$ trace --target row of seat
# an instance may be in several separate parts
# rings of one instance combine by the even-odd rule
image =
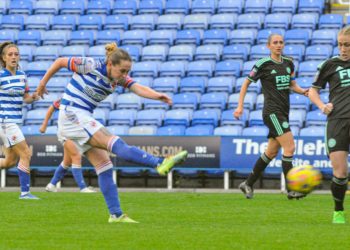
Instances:
[[[83,1],[69,0],[61,2],[44,0],[37,1],[25,0],[17,0],[13,1],[2,1],[0,7],[0,13],[19,14],[25,14],[29,15],[33,13],[38,14],[46,13],[55,14],[112,14],[151,14],[174,13],[180,13],[184,14],[193,13],[207,13],[211,14],[218,13],[242,13],[244,9],[244,13],[257,13],[282,12],[295,13],[297,10],[299,13],[306,12],[310,12],[323,13],[325,4],[325,0],[272,0],[218,0],[200,0],[186,1],[170,0],[166,1],[162,0],[141,0],[143,1],[131,0],[101,1]]]

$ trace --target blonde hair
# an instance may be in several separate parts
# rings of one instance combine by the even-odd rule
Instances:
[[[111,60],[112,64],[113,65],[120,64],[120,62],[124,60],[129,61],[131,62],[132,60],[130,56],[126,51],[119,48],[115,42],[111,43],[109,43],[105,45],[106,56],[106,60]]]
[[[17,45],[10,41],[7,41],[0,44],[0,63],[3,68],[4,68],[6,67],[6,63],[3,59],[3,57],[7,49],[11,47],[15,47],[19,52],[18,46],[17,48]]]
[[[283,40],[283,36],[279,34],[275,33],[273,33],[269,35],[267,39],[267,44],[270,44],[273,37],[276,36],[281,36]]]
[[[339,31],[338,36],[341,35],[350,35],[350,25],[348,26],[347,26],[343,28]]]

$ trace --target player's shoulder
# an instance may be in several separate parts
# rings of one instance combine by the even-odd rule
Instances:
[[[258,69],[259,68],[268,62],[270,62],[273,60],[269,57],[264,57],[260,59],[255,63],[255,65]]]
[[[17,70],[16,73],[16,75],[26,75],[24,71],[21,70]]]
[[[338,65],[338,64],[340,60],[339,56],[335,56],[330,58],[326,60],[325,60],[318,64],[318,69],[320,69],[332,66],[333,65]]]

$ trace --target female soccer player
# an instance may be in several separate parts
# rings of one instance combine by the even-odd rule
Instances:
[[[333,169],[333,176],[331,186],[331,190],[335,206],[333,216],[333,223],[341,224],[345,222],[344,209],[343,205],[347,188],[348,180],[348,157],[350,141],[349,133],[350,129],[350,69],[350,26],[347,26],[338,33],[338,45],[340,55],[327,60],[320,65],[312,87],[309,96],[311,100],[327,117],[327,122],[325,134],[325,141],[326,147]],[[320,99],[319,90],[326,87],[327,81],[329,84],[329,103],[326,104]]]
[[[21,193],[19,199],[40,199],[30,193],[30,169],[31,151],[26,142],[20,127],[22,123],[22,108],[23,102],[29,104],[39,99],[36,93],[30,95],[26,76],[24,72],[19,70],[19,66],[18,63],[20,59],[19,50],[17,46],[11,42],[5,42],[0,45],[0,62],[2,69],[0,72],[0,135],[5,147],[5,158],[0,159],[0,168],[9,168],[13,167],[17,164]]]
[[[62,163],[58,167],[55,172],[51,180],[47,185],[45,189],[49,192],[57,192],[56,184],[64,178],[64,176],[67,172],[69,167],[72,166],[72,173],[75,180],[80,189],[80,193],[95,193],[96,191],[86,185],[83,175],[81,165],[81,156],[78,150],[72,141],[67,140],[64,146],[64,155]],[[45,133],[47,128],[48,123],[51,117],[54,112],[59,110],[61,99],[56,101],[49,107],[44,120],[39,130],[41,133]]]
[[[172,101],[168,96],[136,83],[128,74],[131,68],[132,62],[130,55],[126,52],[118,48],[115,43],[106,44],[106,57],[105,61],[98,61],[91,58],[81,57],[83,58],[60,58],[56,60],[46,73],[37,89],[38,96],[43,96],[47,91],[45,86],[50,78],[60,69],[65,67],[74,72],[71,81],[67,86],[61,101],[58,123],[58,136],[63,143],[68,139],[72,140],[80,151],[85,154],[88,159],[94,166],[98,175],[99,185],[108,207],[110,213],[109,222],[135,222],[123,213],[120,206],[117,189],[112,177],[112,163],[107,152],[111,152],[123,159],[156,168],[159,174],[165,175],[174,165],[179,163],[186,159],[187,155],[187,151],[183,151],[174,156],[163,158],[156,157],[134,146],[127,145],[120,137],[110,134],[106,128],[92,117],[92,113],[96,106],[110,94],[114,92],[117,86],[121,86],[128,89],[138,95],[142,97],[160,100],[170,105]]]
[[[234,117],[238,119],[242,115],[244,100],[249,84],[256,81],[261,80],[262,87],[262,91],[264,95],[263,120],[265,124],[269,129],[267,150],[260,156],[255,165],[247,180],[240,184],[239,187],[248,199],[253,198],[253,185],[260,176],[272,159],[276,157],[280,148],[283,147],[282,168],[285,177],[289,170],[293,167],[292,162],[295,146],[293,137],[289,125],[289,107],[290,109],[289,99],[290,89],[297,93],[307,96],[309,90],[300,88],[295,80],[294,71],[294,65],[291,58],[283,56],[284,41],[282,36],[277,34],[273,34],[268,37],[267,46],[271,52],[270,56],[260,59],[253,67],[249,75],[244,82],[241,89],[238,106],[234,112]],[[290,199],[303,197],[304,195],[299,193],[288,191],[287,197]]]

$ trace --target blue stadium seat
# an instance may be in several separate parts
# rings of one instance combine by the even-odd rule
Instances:
[[[325,2],[324,0],[299,0],[298,9],[299,13],[308,12],[314,12],[320,14],[322,14],[324,10]]]
[[[257,93],[257,94],[261,93],[261,84],[260,80],[255,83],[253,81],[248,87],[247,92]],[[241,88],[243,83],[246,78],[247,77],[239,77],[241,78],[237,78],[236,83],[236,91],[237,93],[240,92]]]
[[[186,78],[182,78],[180,84],[180,92],[193,92],[204,93],[207,82],[207,79],[204,77],[184,77]]]
[[[127,15],[125,14],[132,15],[136,15],[137,9],[138,8],[137,5],[138,1],[134,0],[116,0],[113,7],[113,11],[112,9],[113,14],[120,14]]]
[[[304,29],[292,29],[286,31],[284,39],[286,44],[297,44],[308,45],[311,38],[311,34],[310,30]]]
[[[160,76],[163,77],[167,76],[172,77],[184,77],[186,73],[187,69],[187,62],[177,61],[169,61],[161,64],[159,72]]]
[[[323,16],[322,14],[319,20],[319,29],[341,29],[343,26],[343,15],[339,14],[324,14]]]
[[[89,47],[88,56],[93,58],[96,59],[102,59],[102,61],[105,57],[105,47],[102,45],[99,45],[95,46]]]
[[[184,126],[169,125],[169,126],[158,127],[157,131],[157,135],[162,136],[180,136],[185,134],[185,131],[186,127]]]
[[[320,30],[315,30],[312,35],[311,45],[312,44],[328,44],[334,46],[336,46],[337,40],[337,32],[339,31],[332,29],[324,29]]]
[[[313,61],[305,61],[300,63],[299,68],[298,77],[310,77],[315,76],[316,72],[317,72],[317,68],[320,63],[322,63],[322,61],[317,61],[311,60]]]
[[[106,17],[104,26],[103,27],[104,30],[113,29],[113,30],[117,29],[124,30],[128,30],[129,24],[129,16],[125,15],[110,15]]]
[[[309,137],[317,136],[322,137],[324,137],[325,133],[325,127],[323,126],[309,126],[311,127],[302,128],[299,133],[300,136]]]
[[[41,108],[36,108],[35,110],[31,110],[27,112],[25,121],[25,125],[41,125],[46,115],[47,111],[47,109]]]
[[[256,103],[257,95],[256,93],[248,92],[245,97],[243,107],[244,105],[244,108],[249,110],[253,110],[255,103]],[[235,108],[238,106],[239,94],[240,93],[234,93],[229,96],[228,104],[228,108],[231,109]]]
[[[107,98],[100,102],[100,105],[99,103],[98,108],[104,109],[107,110],[112,110],[114,109],[116,105],[116,102],[117,94],[115,93],[112,94],[107,97]]]
[[[208,45],[202,45],[197,47],[196,49],[195,56],[195,60],[210,60],[219,61],[222,53],[222,45],[214,44],[210,44]]]
[[[75,16],[71,15],[56,15],[58,16],[53,16],[52,20],[52,24],[51,29],[54,30],[75,30],[77,22],[77,20]]]
[[[129,131],[129,126],[121,125],[114,125],[110,126],[105,127],[114,135],[128,135]]]
[[[155,78],[153,84],[152,88],[157,91],[162,92],[166,92],[177,93],[178,91],[179,84],[180,80],[178,77],[162,77],[158,78]]]
[[[209,79],[207,86],[207,91],[208,93],[213,92],[221,92],[232,93],[234,89],[235,85],[235,79],[234,77],[230,77],[225,76],[221,77],[214,77]]]
[[[32,16],[28,16],[25,23],[25,28],[28,29],[44,30],[48,30],[50,28],[51,20],[50,16],[46,15],[30,15]]]
[[[221,29],[210,29],[212,30],[208,30],[204,31],[203,38],[203,44],[215,44],[226,45],[228,38],[228,34],[227,30]]]
[[[188,76],[202,76],[211,77],[213,74],[214,69],[215,65],[216,64],[211,61],[201,60],[197,61],[194,61],[189,63],[187,72]]]
[[[149,110],[144,110],[138,111],[136,118],[136,125],[151,125],[162,126],[163,118],[164,120],[165,111],[161,109],[151,109]]]
[[[178,30],[176,35],[175,44],[185,44],[200,45],[201,41],[201,34],[199,30],[192,29],[190,30]]]
[[[284,54],[288,56],[293,58],[293,60],[298,61],[302,61],[304,56],[305,50],[305,45],[299,44],[288,44],[290,45],[286,45],[284,49]]]
[[[296,11],[297,4],[297,0],[273,0],[272,2],[271,9],[272,13],[276,13],[278,12],[294,14]]]
[[[237,15],[233,14],[215,14],[217,15],[212,15],[209,23],[210,29],[226,29],[233,30],[235,27],[237,20]]]
[[[110,2],[106,1],[102,1],[100,0],[98,1],[89,1],[87,5],[86,12],[87,15],[96,14],[106,15],[110,14],[111,9],[111,5]]]
[[[133,109],[140,110],[142,106],[142,103],[143,101],[141,97],[133,93],[123,93],[125,94],[120,94],[117,99],[117,103],[116,104],[118,109]]]
[[[131,57],[133,61],[139,61],[140,56],[141,52],[141,50],[140,46],[134,45],[123,45],[125,46],[120,46],[119,48],[124,50],[128,52],[128,53]]]
[[[146,98],[144,101],[144,109],[160,109],[167,110],[169,109],[169,105],[163,102],[158,100],[150,99]],[[167,93],[167,94],[171,99],[173,95],[171,93]]]
[[[313,82],[314,82],[314,77],[299,77],[295,79],[297,80],[296,81],[300,87],[305,88],[309,88],[311,87]]]
[[[291,20],[291,15],[286,13],[275,13],[273,14],[266,15],[265,19],[265,23],[264,25],[265,29],[271,29],[276,28],[288,30]],[[275,2],[274,0],[273,2]]]
[[[96,45],[104,45],[108,43],[115,42],[118,44],[116,45],[120,45],[121,39],[121,35],[119,31],[115,30],[102,30],[97,33],[96,40]]]
[[[180,94],[175,94],[173,97],[173,103],[172,108],[175,109],[189,109],[196,110],[198,105],[198,98],[196,94],[194,93],[178,93]]]
[[[170,110],[165,113],[164,122],[164,126],[173,125],[189,126],[192,118],[192,111],[187,109],[172,109],[174,110]]]
[[[192,126],[201,125],[211,125],[215,127],[218,126],[219,120],[218,112],[216,110],[210,109],[202,109],[194,112],[192,118]]]
[[[7,11],[7,1],[1,1],[0,4],[0,15],[5,15]]]
[[[24,17],[21,15],[3,15],[1,21],[1,28],[4,29],[11,29],[22,30],[24,27]]]
[[[39,77],[38,77],[32,76],[34,77],[29,77],[27,78],[28,84],[28,86],[30,90],[31,92],[32,90],[37,88],[40,82],[41,78]]]
[[[32,62],[28,63],[26,73],[29,76],[42,76],[46,73],[47,69],[51,66],[52,62],[50,61],[35,61],[37,62]]]
[[[263,13],[265,14],[269,12],[270,6],[270,0],[246,0],[245,3],[245,13]]]
[[[164,8],[163,1],[161,0],[141,0],[139,4],[139,8],[138,10],[139,14],[152,14],[161,15],[163,12],[163,6]]]
[[[255,43],[255,39],[257,34],[257,31],[254,29],[237,29],[232,31],[229,37],[229,43],[232,44],[247,44],[252,45]]]
[[[50,30],[43,33],[42,42],[43,45],[51,45],[62,46],[66,46],[67,44],[68,36],[69,31],[61,30]]]
[[[215,0],[193,0],[192,2],[192,6],[191,13],[193,14],[202,13],[207,14],[211,14],[211,15],[215,13],[216,5],[215,7],[216,3]]]
[[[259,60],[260,58],[267,57],[270,55],[270,51],[266,46],[265,44],[258,44],[260,45],[255,45],[251,47],[250,56],[249,60]]]
[[[222,57],[223,60],[238,59],[245,61],[249,60],[248,59],[248,55],[250,52],[250,45],[244,44],[233,44],[235,45],[230,45],[226,46],[223,48]]]
[[[252,60],[254,61],[248,61],[244,62],[243,67],[242,76],[247,76],[251,71],[256,62],[256,60]]]
[[[263,94],[259,94],[257,97],[256,104],[256,108],[257,110],[262,109],[263,109],[264,105],[264,96]]]
[[[103,125],[105,126],[107,122],[107,117],[106,113],[104,109],[103,109],[98,108],[93,111],[93,115],[94,119],[95,119]]]
[[[243,5],[244,2],[243,1],[231,0],[221,0],[218,2],[218,6],[217,11],[219,13],[234,13],[238,14],[242,13]]]
[[[188,136],[206,136],[213,135],[213,130],[214,132],[213,126],[207,125],[197,125],[195,126],[194,126],[186,128],[185,135]]]
[[[60,14],[81,15],[83,15],[85,10],[85,5],[84,1],[74,0],[69,0],[67,1],[63,1],[60,8]]]
[[[37,14],[55,15],[57,15],[58,14],[60,2],[56,1],[47,1],[49,0],[41,1],[42,0],[35,2],[34,13]]]
[[[268,135],[268,128],[264,126],[253,126],[255,127],[250,127],[244,128],[242,132],[242,136],[264,136],[264,137]]]
[[[78,27],[78,30],[101,30],[103,26],[103,21],[101,16],[99,15],[83,15],[85,16],[80,16]]]
[[[22,128],[21,129],[24,135],[36,135],[40,134],[39,129],[42,126],[40,125],[30,125],[26,126],[22,126]]]
[[[222,112],[221,116],[221,120],[220,122],[221,126],[236,126],[245,127],[249,116],[249,111],[245,109],[240,119],[236,119],[233,115],[234,111],[234,109],[230,109]]]
[[[92,46],[94,43],[94,32],[90,30],[79,30],[71,32],[69,43],[69,45],[87,45]]]
[[[324,114],[318,109],[316,110],[314,110],[307,113],[306,118],[306,125],[307,127],[312,126],[325,126],[327,122],[327,116]]]
[[[142,61],[165,61],[168,53],[168,46],[162,45],[149,45],[151,46],[147,46],[143,47],[142,52]]]
[[[166,1],[165,10],[164,10],[166,14],[179,14],[188,15],[190,10],[189,1],[167,0],[169,1]]]
[[[136,118],[137,111],[132,109],[117,109],[119,110],[114,110],[110,111],[108,120],[109,120],[108,124],[110,125],[108,126],[114,125],[133,126]]]
[[[262,116],[262,110],[253,110],[255,111],[251,111],[249,115],[249,120],[248,118],[249,125],[250,127],[257,126],[264,126],[264,124]]]
[[[228,94],[227,93],[219,92],[210,92],[212,93],[207,93],[202,95],[200,101],[200,109],[212,108],[216,109],[223,110],[226,108],[228,98]]]
[[[256,40],[257,40],[257,44],[262,44],[266,45],[268,41],[269,36],[272,34],[278,34],[282,36],[285,34],[284,29],[277,28],[274,28],[270,29],[263,29],[259,31]]]
[[[18,40],[17,44],[20,45],[26,45],[39,46],[41,43],[41,32],[37,30],[23,30],[18,33]]]
[[[32,61],[33,57],[33,47],[31,46],[25,45],[21,45],[19,46],[18,47],[18,48],[20,52],[21,58],[21,60],[29,62],[30,61]]]
[[[334,47],[332,56],[338,56],[339,54],[339,48],[338,47]]]
[[[315,29],[318,22],[318,15],[313,13],[304,13],[302,14],[296,14],[292,17],[291,26],[292,29],[310,29],[314,30]]]
[[[289,125],[292,126],[296,126],[300,128],[302,128],[305,120],[306,112],[305,110],[295,109],[291,109],[289,113]]]
[[[14,14],[27,15],[31,15],[33,11],[33,5],[32,1],[14,0],[10,2],[8,10],[8,14]]]
[[[306,48],[305,56],[305,60],[325,60],[332,56],[333,51],[333,47],[330,45],[314,45]]]
[[[61,97],[61,93],[50,93],[47,95],[45,95],[45,99],[41,99],[37,101],[32,104],[33,109],[39,109],[43,108],[47,109],[47,108],[51,106],[54,101],[55,101]],[[47,110],[45,111],[45,115],[46,113]],[[43,120],[42,118],[41,123]]]
[[[137,15],[132,17],[130,24],[130,29],[139,29],[154,30],[156,25],[156,21],[154,15],[145,14],[143,15]]]
[[[34,59],[37,60],[52,60],[52,61],[58,58],[60,53],[61,47],[62,46],[40,46],[36,48],[34,55]],[[21,57],[23,60],[23,54],[21,50]]]
[[[216,127],[214,130],[214,135],[219,136],[240,136],[242,133],[242,127],[240,126],[222,126],[220,127]]]
[[[133,77],[134,76],[140,76],[153,77],[157,77],[158,75],[159,66],[159,62],[148,61],[146,62],[138,62],[133,64],[131,73]]]
[[[10,41],[15,42],[17,41],[18,33],[18,31],[10,29],[3,29],[1,30],[0,31],[0,42]]]
[[[296,126],[290,126],[291,131],[294,137],[295,136],[299,136],[299,134],[300,128]]]
[[[28,70],[27,69],[28,62],[24,61],[20,61],[19,64],[19,68],[24,71]]]
[[[157,24],[157,29],[159,30],[163,29],[174,30],[181,30],[181,29],[183,22],[183,16],[178,14],[165,14],[167,15],[163,15],[159,16]],[[168,0],[167,4],[169,2]]]
[[[232,76],[239,77],[241,73],[242,67],[242,62],[239,60],[226,60],[224,61],[223,61],[216,63],[215,72],[215,76]]]
[[[183,29],[208,29],[209,21],[209,16],[205,14],[193,14],[185,16],[184,20]]]
[[[308,111],[310,106],[310,102],[309,98],[308,98],[304,96],[299,94],[294,93],[290,95],[290,108],[293,109],[302,109]]]
[[[129,130],[129,135],[156,135],[157,130],[157,126],[149,126],[145,125],[143,126],[138,126],[130,127]]]
[[[67,46],[62,48],[60,56],[65,57],[83,57],[87,55],[87,47],[85,46],[75,45],[71,45],[73,46]]]
[[[238,16],[237,27],[237,29],[261,29],[264,22],[264,14],[252,13],[248,13],[246,14],[242,14]]]
[[[194,56],[195,50],[194,46],[186,45],[178,45],[170,47],[168,55],[168,60],[170,61],[174,60],[178,61],[179,60],[192,61]]]
[[[61,93],[61,94],[63,93],[65,89],[67,84],[69,83],[70,79],[66,77],[52,77],[49,81],[47,85],[47,88],[50,94],[50,92]]]
[[[45,133],[47,135],[57,135],[58,129],[56,125],[52,126],[48,126]]]
[[[140,45],[145,46],[147,43],[148,38],[149,34],[149,31],[145,30],[127,30],[129,31],[125,31],[123,36],[122,45]]]
[[[149,36],[148,43],[150,45],[168,45],[170,46],[174,44],[175,36],[176,35],[175,31],[169,30],[155,30],[151,32]]]

